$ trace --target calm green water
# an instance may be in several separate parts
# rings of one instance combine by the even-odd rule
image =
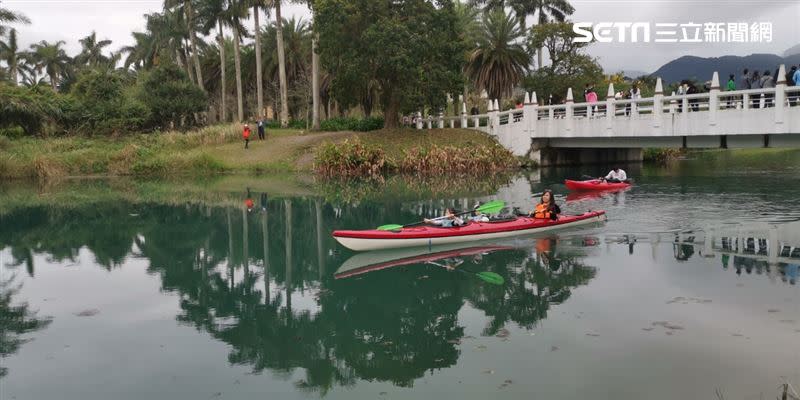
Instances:
[[[0,302],[0,399],[249,399],[253,398],[408,399],[441,398],[473,399],[678,398],[717,399],[717,389],[728,399],[774,398],[784,380],[800,390],[800,289],[797,284],[800,248],[800,157],[794,152],[759,160],[688,160],[667,168],[628,167],[638,184],[629,191],[595,197],[570,196],[558,182],[584,173],[599,174],[601,168],[549,170],[497,182],[451,181],[433,186],[471,188],[455,199],[429,191],[409,193],[411,184],[312,186],[303,196],[251,189],[252,210],[246,210],[247,188],[156,201],[119,182],[73,182],[63,188],[41,188],[18,184],[3,186],[0,220],[0,263],[3,269]],[[499,197],[525,209],[532,194],[553,186],[566,212],[606,209],[610,220],[604,225],[554,234],[423,250],[355,254],[339,246],[328,234],[332,229],[372,227],[389,222],[409,222],[438,212],[444,205],[472,205],[475,201]],[[494,271],[506,279],[502,286],[488,284],[472,273]]]

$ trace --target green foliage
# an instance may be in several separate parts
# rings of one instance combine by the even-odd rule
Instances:
[[[422,109],[427,106],[438,110],[446,105],[446,92],[459,92],[462,88],[463,44],[457,26],[457,20],[452,1],[407,0],[400,2],[389,2],[369,0],[315,0],[315,30],[319,37],[318,50],[323,64],[332,76],[331,88],[332,96],[345,108],[359,103],[361,94],[367,92],[370,84],[376,83],[381,93],[381,103],[388,128],[399,124],[399,112]]]
[[[170,62],[158,66],[148,72],[141,78],[138,96],[139,100],[149,109],[151,114],[150,123],[154,126],[167,127],[170,123],[177,127],[184,121],[190,121],[193,114],[204,111],[207,105],[207,96],[201,89],[191,82],[185,71]]]
[[[19,127],[28,135],[44,134],[46,125],[52,125],[64,117],[63,109],[70,107],[70,100],[45,87],[28,88],[18,87],[0,83],[0,128],[12,128]]]
[[[667,148],[645,148],[643,152],[643,160],[646,162],[650,162],[658,164],[665,164],[678,158],[685,155],[685,149]]]
[[[69,119],[77,130],[91,134],[107,134],[123,132],[132,132],[141,130],[146,122],[150,117],[150,111],[145,105],[130,94],[126,87],[127,77],[118,72],[95,70],[87,70],[82,72],[71,89],[71,93],[78,103],[78,107],[72,111]]]
[[[388,171],[389,167],[385,154],[382,149],[375,146],[365,145],[357,138],[353,140],[345,140],[342,144],[326,143],[319,147],[315,160],[315,170],[319,173],[326,176],[375,176],[380,175]]]
[[[476,48],[470,54],[466,69],[467,74],[480,90],[486,90],[491,98],[500,98],[511,95],[513,89],[523,78],[530,62],[530,55],[519,40],[524,37],[524,31],[519,25],[517,17],[512,14],[506,14],[504,10],[500,9],[484,14],[482,22],[482,32]]]
[[[366,132],[381,129],[384,125],[384,121],[382,117],[366,117],[362,119],[341,117],[329,119],[321,122],[320,127],[322,131],[345,131],[349,130]]]
[[[339,144],[327,143],[318,148],[315,159],[315,170],[325,176],[351,177],[356,176],[376,177],[387,172],[419,173],[440,175],[450,173],[486,173],[507,170],[517,166],[516,158],[507,150],[498,144],[485,145],[481,144],[462,148],[451,146],[432,145],[428,147],[414,147],[404,152],[396,159],[392,159],[378,146],[363,143],[357,139],[347,140]]]
[[[588,43],[573,43],[572,40],[575,36],[571,23],[554,23],[535,26],[529,38],[529,47],[534,48],[546,47],[549,52],[552,65],[540,68],[523,80],[523,87],[528,91],[535,91],[541,101],[547,105],[552,94],[552,104],[560,103],[566,97],[567,89],[571,87],[575,91],[582,90],[586,84],[597,85],[604,81],[602,68],[595,59],[580,51],[586,47]]]

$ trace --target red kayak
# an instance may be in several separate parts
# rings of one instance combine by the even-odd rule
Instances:
[[[562,215],[556,220],[521,217],[512,220],[495,222],[471,222],[467,225],[456,227],[419,226],[403,228],[395,231],[373,230],[338,230],[333,232],[333,236],[342,245],[352,250],[359,251],[422,246],[429,246],[470,241],[501,238],[547,231],[595,223],[605,221],[605,211],[593,211],[578,215]]]
[[[603,180],[597,179],[580,181],[569,180],[565,180],[565,184],[568,189],[576,191],[597,190],[601,190],[618,189],[630,187],[632,185],[629,183],[610,183]]]

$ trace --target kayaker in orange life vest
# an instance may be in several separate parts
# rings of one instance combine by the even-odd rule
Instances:
[[[561,212],[560,207],[556,204],[551,190],[548,189],[543,192],[541,196],[540,203],[536,205],[534,211],[530,212],[527,216],[539,219],[546,219],[557,220],[558,216]]]

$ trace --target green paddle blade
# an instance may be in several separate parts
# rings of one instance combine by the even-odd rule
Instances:
[[[378,227],[377,230],[382,230],[386,231],[397,230],[401,229],[404,227],[402,225],[394,224],[386,224],[388,225],[383,225]]]
[[[500,200],[495,200],[486,203],[478,207],[476,211],[484,213],[497,213],[505,206],[505,202]]]
[[[491,284],[500,285],[504,284],[504,278],[498,274],[493,272],[483,271],[485,272],[481,272],[475,273],[479,278]]]

